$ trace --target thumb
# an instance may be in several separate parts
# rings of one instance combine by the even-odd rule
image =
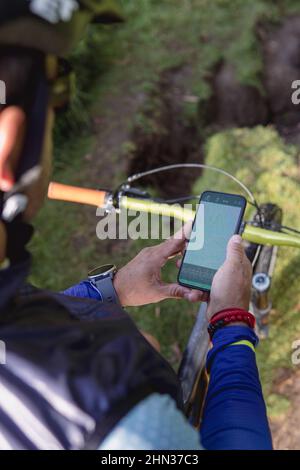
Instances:
[[[244,248],[242,243],[242,239],[240,235],[234,235],[229,241],[227,248],[227,252],[226,261],[233,262],[242,262],[245,255]]]

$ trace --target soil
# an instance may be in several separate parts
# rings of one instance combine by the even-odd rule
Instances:
[[[135,115],[143,104],[146,98],[142,93],[133,95],[127,92],[130,88],[126,82],[124,81],[115,92],[106,94],[102,99],[97,109],[94,110],[91,126],[93,135],[97,138],[93,151],[84,157],[88,163],[87,178],[90,188],[97,188],[113,190],[117,189],[122,182],[121,178],[125,179],[128,173],[128,159],[123,149],[123,145],[130,140],[130,128],[128,118]],[[97,254],[100,260],[105,255],[110,256],[113,252],[115,260],[120,254],[120,257],[127,252],[130,241],[129,240],[103,240],[97,244]],[[86,219],[85,225],[87,228],[84,244],[79,239],[79,246],[86,246],[87,242],[95,237],[95,228],[98,220],[95,215],[95,208],[85,207],[84,216]]]
[[[205,119],[207,124],[218,129],[234,127],[248,127],[271,124],[275,125],[278,130],[287,142],[300,145],[300,106],[292,103],[292,83],[300,78],[300,16],[286,18],[281,25],[257,25],[257,34],[260,40],[263,63],[263,70],[261,78],[264,94],[252,86],[243,85],[238,82],[235,69],[230,63],[222,62],[217,66],[213,77],[210,81],[213,92],[212,96],[206,105]]]
[[[204,118],[209,126],[214,130],[235,127],[253,127],[260,124],[267,125],[270,121],[270,112],[265,98],[256,87],[243,85],[237,80],[236,73],[234,66],[228,63],[222,62],[216,69],[215,76],[211,83],[213,94],[207,104]]]
[[[193,99],[189,89],[189,81],[191,73],[191,67],[182,68],[169,70],[162,75],[155,90],[150,95],[145,105],[144,115],[152,127],[150,132],[141,127],[136,127],[132,136],[135,148],[131,155],[131,161],[128,169],[130,174],[153,169],[161,166],[179,163],[203,163],[202,139],[199,133],[199,123],[191,121],[185,116],[184,107],[186,102]],[[149,176],[143,182],[156,188],[162,196],[171,197],[185,196],[191,193],[192,185],[200,175],[201,171],[176,170]],[[151,105],[152,101],[156,104],[155,109]]]
[[[278,450],[300,450],[300,369],[295,371],[288,369],[283,369],[278,371],[278,378],[275,382],[274,387],[274,392],[288,398],[290,402],[290,406],[286,413],[277,418],[271,419],[271,428],[273,439],[274,448]]]
[[[203,159],[201,140],[198,134],[197,126],[190,123],[183,117],[183,108],[186,97],[191,98],[189,89],[190,67],[181,69],[171,70],[162,75],[154,92],[147,95],[143,92],[132,94],[129,90],[134,88],[127,83],[121,83],[118,89],[113,93],[109,93],[102,99],[101,104],[94,112],[92,119],[92,131],[96,138],[96,144],[93,151],[84,158],[89,164],[86,177],[90,187],[116,189],[126,177],[134,173],[173,163],[196,162],[201,163]],[[177,170],[142,180],[144,185],[149,185],[157,190],[158,194],[169,198],[190,194],[192,184],[199,176],[201,172]],[[105,240],[97,245],[97,253],[99,257],[113,253],[116,256],[126,254],[130,241],[116,240]],[[94,208],[85,208],[83,215],[86,227],[90,227],[90,231],[85,231],[84,239],[72,239],[73,243],[78,249],[82,246],[86,246],[89,240],[95,237],[94,231],[97,222]],[[131,127],[138,113],[146,113],[146,109],[152,109],[148,113],[148,117],[155,125],[156,130],[149,134],[145,129],[138,126]],[[129,147],[133,146],[134,150],[126,150],[129,142]],[[155,100],[155,108],[151,105]]]
[[[262,44],[264,59],[264,83],[267,94],[267,99],[272,121],[277,127],[280,132],[289,142],[293,143],[300,144],[300,106],[295,106],[291,100],[293,82],[300,79],[300,58],[299,54],[300,46],[300,16],[296,16],[287,18],[280,27],[274,27],[266,28],[262,36]]]

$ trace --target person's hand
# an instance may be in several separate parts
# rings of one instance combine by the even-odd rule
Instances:
[[[234,235],[229,241],[227,249],[227,256],[225,261],[214,277],[207,312],[209,321],[215,313],[228,308],[240,308],[248,311],[251,292],[252,268],[251,264],[246,255],[242,242],[242,238],[238,235]]]
[[[185,245],[188,228],[185,227],[173,237],[156,246],[143,249],[135,258],[124,267],[117,272],[114,281],[114,286],[122,306],[139,306],[158,302],[168,298],[185,299],[191,302],[197,302],[205,299],[208,295],[200,291],[194,290],[181,286],[177,283],[168,284],[163,282],[161,278],[161,269],[167,262],[171,258],[183,252]]]

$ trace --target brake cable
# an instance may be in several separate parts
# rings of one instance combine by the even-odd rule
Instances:
[[[154,169],[132,175],[127,179],[127,183],[130,184],[138,180],[156,173],[177,169],[184,168],[199,168],[211,170],[222,174],[230,178],[234,181],[247,193],[251,200],[252,204],[257,204],[255,198],[253,194],[247,186],[242,183],[239,179],[222,169],[208,165],[204,164],[194,163],[186,163],[182,164],[176,164],[164,166]]]
[[[296,229],[282,225],[281,224],[281,229],[287,230],[287,231],[295,233],[295,234],[299,234],[300,236],[300,231]]]
[[[224,175],[231,179],[243,189],[250,199],[249,203],[255,207],[256,207],[258,214],[260,226],[263,227],[263,220],[261,211],[260,207],[255,198],[253,194],[249,188],[237,178],[228,172],[224,170],[210,165],[197,163],[184,163],[182,164],[176,164],[168,165],[160,167],[143,172],[137,173],[133,175],[128,177],[126,182],[120,187],[124,187],[129,186],[133,183],[143,178],[157,173],[184,168],[198,168],[211,170]],[[192,195],[190,196],[184,196],[179,198],[166,200],[160,199],[156,199],[156,202],[173,203],[177,203],[199,198],[201,197]]]

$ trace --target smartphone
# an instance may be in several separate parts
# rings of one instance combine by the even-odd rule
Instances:
[[[190,239],[187,246],[178,276],[178,283],[184,286],[205,291],[210,292],[214,276],[226,259],[226,251],[228,242],[232,235],[239,233],[247,203],[246,199],[242,196],[238,195],[210,191],[206,191],[201,196],[196,216],[194,221]]]

